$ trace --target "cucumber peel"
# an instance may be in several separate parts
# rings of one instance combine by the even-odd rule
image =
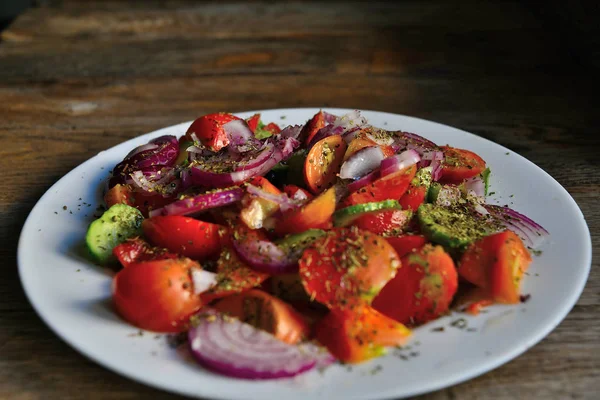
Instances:
[[[127,239],[133,237],[141,235],[142,231],[141,226],[144,218],[139,210],[130,206],[123,204],[115,204],[103,213],[101,217],[90,224],[86,236],[86,244],[89,251],[93,258],[98,262],[102,264],[106,264],[111,262],[115,259],[112,253],[113,248]]]
[[[380,202],[373,202],[354,205],[337,210],[333,215],[333,224],[337,227],[344,227],[349,225],[358,218],[364,215],[389,210],[401,210],[402,208],[397,200],[385,200]]]

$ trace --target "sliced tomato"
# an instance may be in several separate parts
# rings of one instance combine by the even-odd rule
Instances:
[[[426,186],[416,186],[411,183],[408,188],[406,192],[399,200],[399,202],[403,209],[407,210],[411,210],[414,212],[416,212],[418,208],[425,200],[427,195],[428,189]]]
[[[375,213],[371,213],[357,218],[353,224],[361,229],[366,230],[379,235],[386,236],[395,236],[401,234],[411,220],[412,215],[412,211],[408,210],[388,210]]]
[[[428,241],[423,235],[401,235],[403,236],[391,237],[387,237],[386,239],[391,246],[395,249],[399,257],[403,257],[408,254],[417,250],[424,246]]]
[[[141,238],[131,238],[113,248],[113,254],[118,260],[122,266],[126,268],[132,264],[148,261],[167,259],[175,259],[180,257],[177,254],[169,252],[168,250],[161,248],[152,246]]]
[[[458,287],[458,279],[453,260],[440,246],[433,246],[428,244],[416,251],[408,254],[401,258],[402,266],[396,275],[381,291],[373,302],[373,307],[389,317],[399,322],[410,325],[417,325],[436,318],[447,312]]]
[[[255,114],[251,117],[247,119],[246,118],[246,122],[253,133],[255,133],[256,130],[259,124],[261,115],[262,114],[259,113]]]
[[[459,184],[466,179],[471,178],[482,173],[486,168],[486,163],[480,156],[473,152],[468,150],[450,147],[451,146],[442,146],[441,149],[443,150],[445,158],[442,167],[442,173],[440,182],[445,183]]]
[[[320,111],[314,115],[306,124],[303,128],[300,135],[301,138],[304,138],[304,143],[309,144],[320,129],[326,125],[325,121],[324,112]]]
[[[125,204],[131,206],[135,206],[135,200],[133,191],[129,185],[117,184],[107,191],[104,197],[104,201],[107,209],[111,207],[116,204]]]
[[[316,240],[303,254],[299,262],[300,274],[304,288],[311,298],[332,308],[351,308],[361,304],[369,304],[382,288],[395,274],[400,265],[400,260],[395,251],[383,238],[369,232],[361,230],[355,227],[332,229],[324,236]]]
[[[314,193],[319,193],[330,187],[336,181],[336,176],[339,172],[347,145],[341,136],[336,135],[325,138],[317,142],[310,150],[304,164],[304,176],[307,187]]]
[[[492,300],[496,302],[512,304],[520,302],[520,282],[524,273],[528,268],[531,261],[531,256],[519,237],[511,231],[505,231],[482,238],[470,245],[463,255],[459,263],[458,272],[461,277],[480,288],[487,290]]]
[[[345,201],[345,205],[350,205],[381,201],[390,199],[397,200],[403,196],[416,173],[417,167],[414,165],[409,167],[377,179],[372,183],[350,194]]]
[[[240,212],[240,218],[246,225],[252,229],[261,229],[266,219],[276,213],[279,209],[279,205],[275,202],[259,197],[247,193],[242,200],[243,209]],[[265,178],[261,176],[258,176],[251,179],[249,183],[258,187],[268,193],[273,194],[281,194],[278,188],[273,185]]]
[[[309,229],[325,229],[331,226],[331,219],[336,207],[336,199],[335,188],[332,187],[310,201],[299,209],[294,209],[287,211],[280,217],[276,221],[275,231],[278,235],[282,235],[296,233],[301,233]]]
[[[295,185],[286,185],[283,187],[283,191],[287,194],[289,198],[294,199],[298,199],[307,198],[305,199],[310,200],[315,197],[308,191]]]
[[[113,300],[118,313],[127,321],[140,328],[158,332],[179,332],[184,330],[189,317],[201,307],[202,303],[200,297],[194,294],[193,283],[190,274],[193,268],[201,269],[199,264],[188,259],[170,259],[166,260],[150,261],[134,264],[121,270],[115,277],[113,281]]]
[[[225,247],[222,251],[217,261],[216,276],[217,284],[200,295],[204,303],[208,303],[216,299],[225,297],[233,294],[240,293],[261,285],[269,276],[268,274],[256,271],[252,269],[240,260],[233,249],[229,247]]]
[[[218,151],[225,147],[229,144],[229,139],[223,128],[223,125],[234,120],[239,120],[240,118],[228,113],[216,113],[202,116],[194,121],[188,129],[186,133],[187,139],[192,140],[191,134],[195,133],[198,138],[204,146],[213,151]]]
[[[411,333],[408,328],[368,306],[363,306],[353,310],[333,310],[314,326],[317,340],[326,347],[336,358],[345,363],[359,363],[386,353],[385,346],[399,346],[405,344]]]
[[[156,246],[165,248],[173,252],[195,259],[200,260],[218,255],[221,249],[228,241],[228,229],[223,226],[206,222],[183,216],[157,216],[143,221],[142,226],[143,232],[150,243]]]
[[[213,306],[215,310],[222,312],[239,319],[244,322],[266,331],[281,340],[287,343],[294,344],[308,338],[310,331],[309,326],[300,314],[295,311],[292,306],[277,298],[263,291],[255,289],[252,289],[243,293],[231,295],[220,300]]]
[[[364,148],[374,146],[379,146],[381,149],[385,158],[390,157],[395,154],[394,150],[391,146],[383,145],[379,145],[374,141],[365,136],[356,136],[350,143],[344,155],[344,162],[352,155]]]
[[[280,133],[281,132],[281,128],[275,123],[269,123],[262,128],[263,130],[268,132],[272,134],[272,135],[276,135]]]

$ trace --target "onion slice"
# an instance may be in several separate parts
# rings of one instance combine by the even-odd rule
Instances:
[[[246,122],[240,119],[241,120],[233,120],[223,125],[223,129],[229,140],[228,150],[229,150],[235,153],[244,153],[256,149],[261,146],[261,142],[257,140]]]
[[[282,249],[272,242],[265,239],[252,239],[233,240],[233,246],[240,259],[254,270],[271,274],[279,274],[296,272],[298,267],[298,260],[292,257]]]
[[[421,159],[418,153],[414,150],[407,150],[401,153],[387,158],[381,161],[381,176],[383,177],[398,171],[409,167],[418,163]]]
[[[305,200],[308,200],[307,196],[302,192],[303,198],[299,199],[292,199],[285,193],[278,194],[270,193],[256,186],[247,183],[247,192],[252,195],[259,197],[277,204],[280,208],[281,211],[287,211],[287,210],[301,207],[304,203]]]
[[[210,209],[225,206],[241,200],[244,192],[240,187],[225,189],[202,194],[196,196],[175,201],[161,208],[155,209],[150,211],[150,217],[161,215],[189,215]]]
[[[188,333],[189,344],[192,354],[200,364],[212,370],[231,377],[247,379],[274,379],[291,377],[318,367],[327,365],[333,362],[334,358],[327,352],[320,347],[309,343],[293,345],[280,341],[272,335],[232,317],[228,317],[213,310],[207,310],[192,318],[192,326]]]
[[[361,188],[370,184],[380,177],[380,169],[377,169],[357,180],[348,184],[347,189],[350,193],[354,192]]]
[[[508,207],[504,207],[496,205],[484,204],[483,206],[488,212],[494,218],[508,229],[521,236],[525,244],[529,247],[535,249],[541,245],[549,235],[548,231],[536,222],[524,215]]]
[[[464,180],[464,189],[467,195],[474,196],[478,198],[485,198],[485,183],[481,176],[477,174],[477,176]]]
[[[197,295],[209,290],[217,284],[217,274],[212,272],[197,268],[192,268],[190,273],[193,285],[194,293]]]
[[[358,179],[368,174],[379,167],[382,161],[385,157],[382,150],[379,146],[370,146],[359,150],[353,154],[342,164],[339,176],[343,179]]]

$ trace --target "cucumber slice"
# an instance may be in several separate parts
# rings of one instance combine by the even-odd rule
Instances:
[[[333,222],[335,227],[344,227],[349,225],[357,218],[366,214],[384,211],[387,210],[402,209],[397,200],[385,200],[380,202],[372,202],[350,206],[336,211],[333,215]]]
[[[142,232],[141,225],[144,218],[139,210],[124,204],[115,204],[111,208],[104,212],[102,216],[90,224],[86,236],[86,243],[89,251],[95,260],[102,264],[106,264],[114,260],[112,253],[113,248],[127,239],[131,237],[139,236]]]
[[[432,183],[428,190],[427,195],[427,202],[430,203],[435,203],[442,187],[442,185],[436,182]]]
[[[317,239],[325,235],[325,231],[318,229],[310,229],[306,231],[298,234],[294,234],[288,235],[282,239],[276,242],[276,245],[283,250],[299,257],[301,256],[303,251],[309,246]]]
[[[417,217],[421,230],[426,237],[430,240],[441,245],[452,254],[456,254],[462,252],[469,244],[478,239],[491,233],[502,229],[494,221],[484,216],[476,215],[467,207],[459,205],[451,207],[446,207],[433,204],[422,204],[417,211]]]
[[[491,174],[491,171],[489,167],[488,166],[480,175],[481,177],[484,182],[484,195],[486,196],[488,195],[489,183],[489,178]]]

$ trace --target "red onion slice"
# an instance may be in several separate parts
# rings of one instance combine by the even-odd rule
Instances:
[[[229,140],[228,150],[229,150],[235,153],[244,153],[250,151],[255,150],[261,146],[261,142],[257,140],[248,125],[244,120],[238,119],[240,120],[233,120],[223,125],[223,129]]]
[[[150,217],[161,215],[191,215],[210,209],[225,206],[241,200],[244,192],[242,188],[236,187],[228,189],[201,194],[196,196],[175,201],[167,205],[162,208],[156,209],[150,211]]]
[[[154,150],[155,149],[159,147],[157,144],[152,143],[148,143],[143,145],[142,145],[135,148],[131,151],[125,156],[125,159],[128,159],[144,151]]]
[[[483,206],[494,218],[508,229],[521,236],[525,244],[529,247],[535,249],[541,245],[549,235],[548,231],[536,222],[524,215],[508,207],[504,207],[495,205],[485,204]]]
[[[335,119],[333,122],[320,129],[307,146],[309,149],[316,143],[326,137],[337,135],[346,135],[349,133],[357,131],[367,126],[367,122],[366,118],[362,116],[358,110],[353,111]],[[347,136],[343,138],[348,142]]]
[[[439,151],[433,151],[426,155],[432,159],[429,165],[432,169],[431,171],[432,175],[432,181],[437,182],[442,177],[443,169],[443,164],[444,156],[443,152]]]
[[[298,259],[293,258],[287,253],[272,242],[266,239],[250,238],[240,238],[242,239],[233,241],[233,246],[240,259],[254,270],[271,274],[278,274],[296,272],[298,267]]]
[[[485,183],[481,176],[477,174],[477,176],[464,180],[464,188],[468,197],[470,195],[479,198],[485,198]]]
[[[318,346],[308,343],[297,345],[293,345],[280,341],[272,335],[234,318],[225,316],[212,310],[208,310],[194,317],[194,322],[188,333],[189,344],[192,354],[200,364],[212,370],[231,377],[247,379],[274,379],[291,377],[310,370],[318,366],[324,366],[333,362],[334,358],[327,352]]]
[[[190,273],[193,285],[194,293],[197,295],[209,290],[217,284],[217,274],[212,272],[197,268],[192,268]]]
[[[289,198],[289,197],[286,193],[276,194],[267,192],[256,186],[247,183],[247,192],[250,194],[264,199],[270,201],[279,205],[281,211],[286,211],[290,209],[297,208],[302,206],[304,202]],[[302,193],[303,197],[304,195],[304,200],[307,200],[306,194]]]
[[[380,169],[377,169],[366,175],[360,179],[350,183],[347,187],[348,192],[352,193],[356,191],[361,188],[370,184],[380,177]]]
[[[414,150],[407,150],[401,153],[387,158],[381,161],[381,176],[383,177],[398,171],[409,167],[418,163],[421,159],[418,153]]]
[[[394,141],[399,150],[414,149],[422,156],[427,152],[438,149],[438,147],[435,143],[421,136],[408,132],[397,131],[392,133],[394,133],[396,137]]]
[[[382,150],[379,146],[370,146],[359,150],[353,154],[342,164],[339,176],[343,179],[358,179],[368,174],[379,167],[385,157]]]

